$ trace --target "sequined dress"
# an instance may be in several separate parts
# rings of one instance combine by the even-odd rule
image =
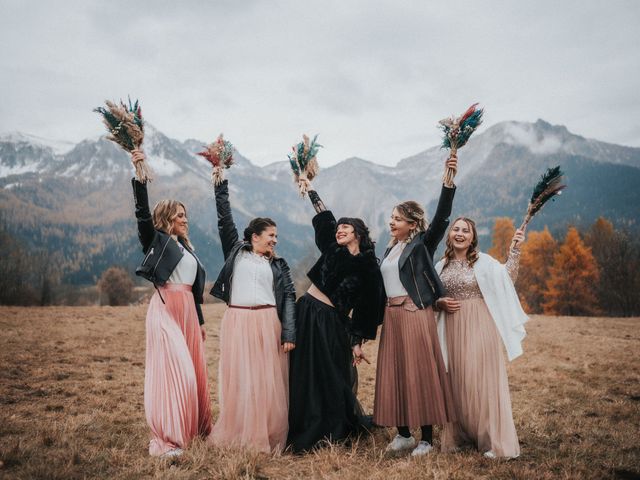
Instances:
[[[513,419],[503,343],[478,286],[473,269],[466,260],[451,260],[442,272],[441,279],[449,296],[461,301],[460,311],[446,315],[446,338],[449,360],[449,373],[452,387],[455,412],[457,421],[446,425],[442,437],[442,451],[453,451],[464,445],[473,445],[482,453],[490,451],[498,457],[516,457],[521,453]],[[520,251],[512,250],[505,265],[514,283],[517,276]]]

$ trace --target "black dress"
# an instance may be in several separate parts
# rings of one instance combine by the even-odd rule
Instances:
[[[328,305],[308,294],[301,297],[296,303],[296,326],[297,338],[296,347],[290,354],[290,394],[288,443],[294,452],[310,450],[323,440],[339,441],[360,430],[362,411],[352,388],[354,380],[351,347],[363,339],[375,339],[378,325],[383,321],[380,314],[384,300],[384,289],[377,259],[373,251],[352,255],[346,247],[339,246],[335,241],[336,221],[331,211],[323,211],[314,217],[313,224],[316,235],[316,243],[322,254],[320,258],[308,273],[308,277],[331,301],[335,307]]]

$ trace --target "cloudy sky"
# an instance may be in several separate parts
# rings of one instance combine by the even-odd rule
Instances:
[[[304,133],[318,133],[325,148],[318,159],[325,166],[354,155],[388,165],[439,143],[437,121],[479,100],[486,109],[486,126],[505,120],[534,121],[539,118],[568,127],[573,133],[619,144],[640,146],[640,32],[640,1],[494,1],[442,2],[386,0],[260,1],[241,0],[189,1],[58,1],[0,0],[0,132],[19,131],[49,138],[77,141],[103,133],[99,118],[91,110],[104,100],[130,96],[140,98],[146,120],[174,139],[213,140],[221,131],[246,156],[261,165],[285,159],[289,148]]]

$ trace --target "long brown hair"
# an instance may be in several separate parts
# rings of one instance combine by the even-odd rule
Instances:
[[[154,206],[153,213],[153,220],[154,228],[170,235],[172,234],[172,227],[174,219],[178,216],[178,209],[181,205],[185,212],[185,217],[187,214],[187,210],[184,204],[178,201],[166,199],[160,201]],[[190,241],[187,233],[184,237],[182,236],[178,237],[192,250],[195,250]]]
[[[416,201],[409,200],[396,205],[393,209],[397,210],[401,217],[405,220],[416,224],[416,228],[407,240],[407,244],[414,238],[416,234],[426,231],[427,225],[428,225],[425,219],[425,212],[423,207]],[[392,247],[399,241],[393,237],[387,247]]]
[[[471,243],[467,251],[466,256],[470,266],[473,266],[479,257],[478,244],[478,236],[475,222],[467,217],[458,217],[451,223],[446,236],[446,249],[443,258],[445,262],[444,267],[448,265],[449,261],[455,258],[454,249],[450,239],[450,233],[456,223],[460,220],[464,221],[468,225],[472,232],[473,236]]]

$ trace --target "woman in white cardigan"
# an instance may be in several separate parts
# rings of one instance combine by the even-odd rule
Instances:
[[[438,299],[437,307],[442,311],[439,320],[439,333],[452,387],[456,421],[445,426],[442,436],[442,451],[452,451],[466,444],[472,444],[488,458],[519,457],[520,449],[513,419],[503,346],[506,350],[508,359],[512,360],[522,353],[521,342],[526,334],[524,328],[527,317],[521,307],[513,284],[517,276],[520,246],[524,240],[524,232],[518,229],[513,237],[507,262],[503,264],[477,250],[477,235],[475,223],[468,218],[460,217],[454,221],[447,236],[445,256],[435,267],[449,296]]]

